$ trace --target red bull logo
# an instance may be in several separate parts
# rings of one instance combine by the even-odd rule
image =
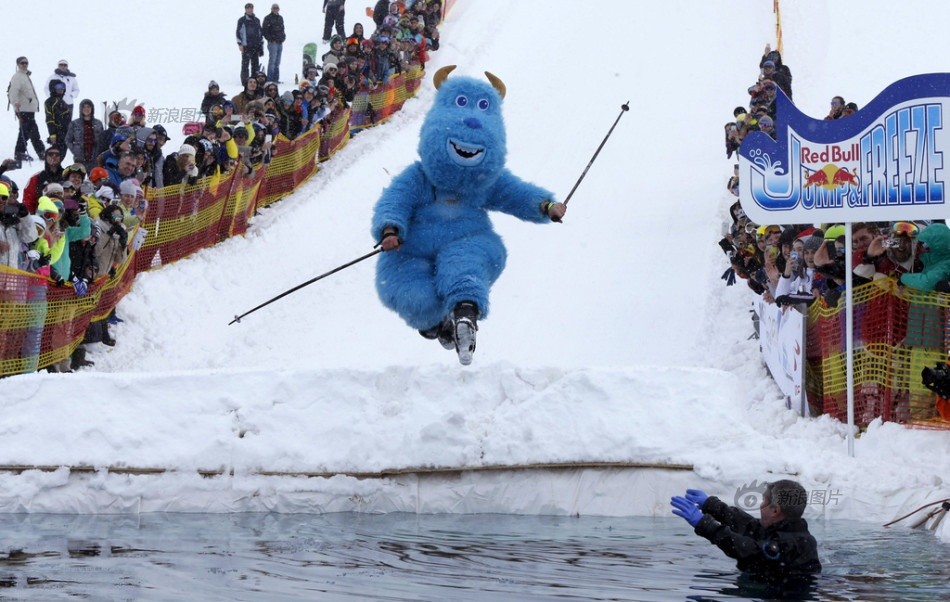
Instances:
[[[834,163],[847,163],[859,161],[859,144],[856,142],[848,146],[842,146],[835,144],[827,145],[821,150],[815,150],[804,145],[801,150],[801,164]]]
[[[859,186],[859,179],[846,167],[839,167],[834,164],[826,164],[825,166],[807,176],[803,184],[803,188],[816,187],[822,188],[826,190],[831,190],[839,188],[843,186]],[[803,166],[807,175],[808,168]]]

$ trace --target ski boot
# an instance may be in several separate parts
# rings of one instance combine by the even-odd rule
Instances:
[[[477,320],[479,313],[476,304],[469,302],[461,302],[454,308],[452,319],[454,330],[454,341],[460,364],[467,365],[471,364],[476,345]]]
[[[448,317],[439,324],[424,330],[419,330],[420,335],[427,339],[433,340],[438,339],[443,348],[449,350],[455,349],[454,330],[454,323],[450,316]]]

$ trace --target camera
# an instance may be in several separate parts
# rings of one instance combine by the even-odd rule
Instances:
[[[942,398],[950,399],[950,365],[943,363],[937,363],[934,368],[924,367],[921,374],[922,380],[922,384]]]
[[[891,237],[886,237],[882,242],[882,246],[885,248],[895,248],[900,246],[901,242],[897,238]]]
[[[19,206],[6,204],[4,205],[2,215],[0,215],[0,221],[6,226],[13,226],[19,223],[20,219],[19,214]]]

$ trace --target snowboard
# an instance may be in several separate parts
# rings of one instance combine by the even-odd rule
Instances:
[[[316,65],[317,53],[317,43],[307,43],[303,48],[302,63],[301,78],[305,77],[307,66]]]

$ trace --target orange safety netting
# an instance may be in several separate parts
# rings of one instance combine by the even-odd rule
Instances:
[[[947,358],[950,329],[947,321],[950,295],[898,287],[894,279],[881,279],[854,289],[854,353],[853,366],[855,423],[864,426],[876,418],[920,427],[950,429],[950,421],[941,419],[936,407],[937,397],[922,384],[921,373],[924,367],[933,367]],[[847,420],[846,333],[844,304],[834,308],[821,307],[816,303],[810,308],[806,334],[806,393],[813,412],[832,415],[843,422]]]
[[[269,205],[290,193],[316,173],[322,160],[326,160],[346,145],[352,132],[381,122],[398,110],[420,85],[424,72],[418,64],[370,93],[357,94],[351,105],[361,110],[337,109],[316,128],[293,140],[278,136],[273,145],[273,156],[269,164],[256,166],[251,174],[245,175],[242,170],[203,178],[194,185],[175,185],[146,191],[149,206],[146,220],[139,226],[148,233],[139,251],[133,251],[112,277],[105,275],[89,285],[88,293],[79,299],[70,285],[59,287],[46,277],[0,266],[0,375],[10,375],[35,371],[68,358],[82,341],[90,322],[105,319],[132,286],[136,274],[183,258],[232,236],[243,234],[258,207]],[[369,123],[365,122],[366,108],[371,105],[380,117]]]

